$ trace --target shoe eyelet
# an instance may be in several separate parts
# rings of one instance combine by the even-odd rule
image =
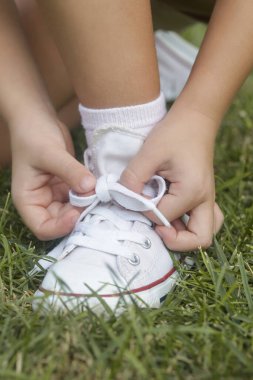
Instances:
[[[143,248],[147,249],[151,248],[151,246],[152,244],[150,239],[148,238],[146,238],[143,244],[142,243]]]
[[[131,259],[128,259],[128,261],[131,265],[135,265],[136,266],[140,264],[140,259],[138,255],[134,254]]]

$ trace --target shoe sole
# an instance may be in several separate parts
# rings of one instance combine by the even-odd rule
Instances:
[[[160,279],[145,286],[135,289],[122,291],[118,293],[106,294],[81,294],[66,292],[56,292],[47,290],[41,287],[36,291],[33,303],[33,309],[42,311],[42,313],[52,310],[53,311],[67,312],[71,310],[75,312],[80,312],[89,309],[98,315],[112,312],[117,315],[121,314],[127,307],[127,306],[135,304],[142,308],[144,307],[159,308],[166,298],[168,293],[172,291],[176,284],[179,275],[175,268],[172,268],[167,274]]]

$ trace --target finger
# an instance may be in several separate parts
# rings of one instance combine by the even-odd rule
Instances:
[[[155,162],[154,158],[151,154],[146,154],[145,142],[143,146],[137,155],[131,160],[126,168],[121,175],[120,179],[120,183],[131,190],[138,193],[142,192],[144,186],[156,172],[158,163]]]
[[[185,190],[183,194],[179,191],[177,183],[172,183],[169,189],[169,193],[164,195],[159,203],[157,207],[161,213],[165,216],[168,221],[172,221],[182,217],[186,213],[195,207],[199,203],[199,199],[191,196],[192,192]],[[148,212],[144,214],[156,224],[161,224],[161,222],[152,212]]]
[[[177,230],[175,231],[182,231],[186,230],[186,226],[183,221],[179,218],[180,219],[177,219],[172,222],[171,221],[171,225]]]
[[[224,222],[224,216],[220,208],[216,202],[214,205],[214,234],[217,234],[221,228]]]
[[[58,177],[54,177],[53,180],[49,181],[48,186],[49,186],[51,191],[52,191],[52,201],[57,201],[63,203],[67,203],[69,199],[69,193],[70,187],[60,179]]]
[[[212,242],[213,233],[214,225],[214,213],[213,204],[206,202],[201,204],[193,210],[192,209],[189,221],[187,225],[187,229],[183,230],[177,230],[173,227],[170,228],[162,226],[157,226],[156,229],[157,232],[163,240],[166,246],[172,250],[184,252],[187,251],[194,250],[201,247],[206,248],[210,246]]]
[[[46,209],[52,218],[55,218],[60,217],[65,214],[73,210],[77,210],[79,214],[81,213],[80,209],[71,205],[70,203],[64,203],[57,201],[53,201]]]
[[[66,235],[71,232],[80,214],[70,204],[63,205],[57,202],[53,203],[48,210],[40,206],[31,206],[29,205],[24,208],[20,214],[28,228],[33,232],[38,239],[43,240],[49,240],[65,236]]]
[[[85,193],[94,190],[96,182],[96,179],[93,175],[84,165],[79,162],[70,154],[64,150],[59,149],[51,153],[49,158],[45,156],[43,159],[43,169],[47,171],[51,174],[53,174],[61,179],[72,188],[75,192],[80,193]]]
[[[224,217],[222,212],[217,203],[215,203],[214,206],[214,234],[217,234],[221,228],[223,224],[224,221]],[[175,221],[171,222],[172,226],[177,230],[175,231],[186,230],[186,224],[181,220],[183,219],[176,219]]]
[[[71,137],[70,131],[69,130],[66,126],[66,125],[60,122],[58,125],[62,132],[63,136],[66,146],[68,152],[73,156],[75,156],[75,151],[73,141]]]

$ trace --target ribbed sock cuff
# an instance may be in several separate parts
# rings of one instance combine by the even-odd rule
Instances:
[[[152,126],[159,122],[166,114],[166,106],[165,99],[162,92],[158,98],[150,102],[143,104],[138,105],[114,108],[106,109],[94,109],[88,108],[80,104],[79,106],[79,110],[83,127],[87,130],[93,130],[103,125],[114,125],[126,127],[131,128],[143,128],[148,126]]]

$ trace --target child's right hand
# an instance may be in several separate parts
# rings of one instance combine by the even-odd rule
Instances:
[[[70,188],[79,193],[85,193],[94,190],[96,181],[94,176],[80,163],[73,156],[73,149],[71,137],[66,127],[58,121],[51,122],[39,120],[33,123],[30,119],[23,128],[20,124],[15,128],[13,125],[11,129],[12,157],[12,195],[14,203],[24,222],[37,237],[42,240],[48,240],[64,236],[71,232],[79,215],[79,211],[72,206],[68,201],[68,192]]]
[[[213,171],[213,151],[217,125],[213,120],[197,111],[182,107],[177,109],[173,107],[166,116],[153,130],[136,156],[131,161],[121,177],[122,184],[137,192],[141,192],[145,183],[156,173],[165,178],[170,184],[168,191],[157,206],[160,210],[172,224],[172,228],[157,226],[157,231],[168,248],[178,251],[184,251],[193,250],[199,247],[206,248],[211,244],[213,236],[221,227],[223,220],[222,213],[215,201],[215,191]],[[190,220],[186,227],[179,218],[186,213],[190,213]],[[150,212],[147,216],[159,225],[159,221]]]

